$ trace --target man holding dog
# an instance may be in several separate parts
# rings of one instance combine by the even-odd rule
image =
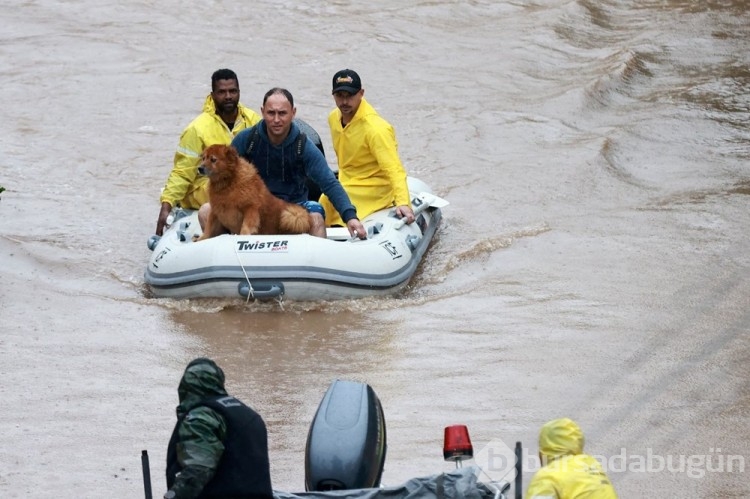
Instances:
[[[161,207],[157,222],[156,235],[162,235],[169,215],[173,207],[178,206],[187,209],[199,209],[201,205],[208,201],[207,187],[208,181],[206,177],[198,175],[197,169],[201,161],[201,155],[205,147],[214,144],[228,144],[240,131],[251,127],[260,121],[260,116],[240,102],[240,92],[237,75],[231,69],[219,69],[212,74],[212,90],[205,100],[202,113],[193,120],[182,132],[174,159],[174,164],[160,198]]]
[[[394,207],[396,215],[411,224],[415,219],[411,204],[407,181],[407,175],[398,155],[398,148],[394,129],[364,98],[364,92],[359,75],[351,69],[344,69],[333,75],[332,94],[337,107],[329,115],[328,119],[334,148],[338,161],[339,180],[357,208],[358,217],[363,218],[378,210]],[[341,220],[330,207],[332,200],[324,194],[319,200],[326,212],[327,225],[341,224]]]
[[[310,235],[326,237],[325,219],[327,212],[335,212],[340,224],[346,226],[353,237],[366,239],[367,232],[357,216],[357,209],[352,204],[346,192],[329,167],[321,151],[309,140],[300,136],[300,128],[294,121],[296,111],[292,95],[288,90],[276,87],[265,93],[261,109],[262,121],[237,135],[231,143],[241,156],[254,164],[270,191],[278,198],[304,206],[311,215],[312,225]],[[320,189],[329,201],[325,211],[319,202],[308,199],[307,178],[311,179]],[[203,209],[199,215],[204,219],[207,211]]]

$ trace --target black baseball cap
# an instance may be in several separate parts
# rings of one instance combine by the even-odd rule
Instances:
[[[345,91],[354,94],[361,90],[361,81],[359,75],[354,71],[350,69],[344,69],[339,71],[333,76],[332,83],[332,94],[341,91]]]

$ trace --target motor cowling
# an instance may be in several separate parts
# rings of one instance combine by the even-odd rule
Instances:
[[[381,404],[372,387],[364,383],[336,379],[328,388],[318,408],[309,430],[305,454],[305,486],[307,491],[343,490],[379,487],[386,454],[386,432],[384,415]]]

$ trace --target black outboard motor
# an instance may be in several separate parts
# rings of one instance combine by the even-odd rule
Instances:
[[[373,389],[367,384],[350,381],[335,380],[329,387],[318,408],[308,434],[305,456],[305,486],[307,491],[321,491],[355,489],[379,487],[386,453],[386,433],[384,416],[381,404]]]

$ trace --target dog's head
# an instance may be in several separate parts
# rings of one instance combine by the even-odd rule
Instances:
[[[239,156],[236,150],[230,145],[215,144],[207,147],[202,154],[202,161],[198,168],[198,172],[202,175],[208,176],[210,178],[220,176],[225,174],[230,175],[234,165],[237,164]]]

